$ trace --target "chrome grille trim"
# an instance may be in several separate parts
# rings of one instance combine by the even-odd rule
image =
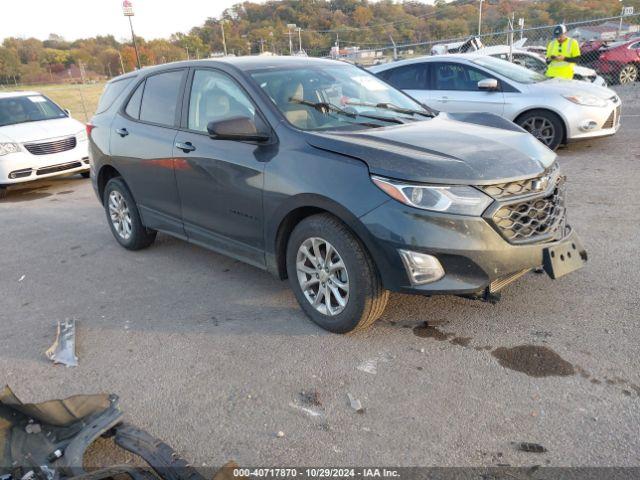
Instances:
[[[56,140],[38,143],[34,143],[24,144],[25,149],[34,155],[46,155],[58,153],[71,150],[77,146],[77,140],[75,136],[72,136]]]

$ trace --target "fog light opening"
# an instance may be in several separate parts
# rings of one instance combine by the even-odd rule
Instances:
[[[431,255],[405,250],[398,250],[403,261],[408,277],[413,285],[420,285],[437,281],[443,277],[445,273],[443,268],[437,258]]]
[[[580,125],[580,129],[583,131],[590,131],[594,130],[598,128],[598,124],[596,121],[592,120],[584,120]]]

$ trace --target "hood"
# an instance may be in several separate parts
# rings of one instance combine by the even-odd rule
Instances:
[[[548,92],[549,94],[572,95],[582,93],[594,95],[603,99],[609,99],[618,95],[609,88],[600,86],[595,84],[576,80],[571,80],[554,78],[539,83],[533,84],[528,86],[532,92]]]
[[[514,124],[496,115],[483,113],[453,114],[441,113],[433,119],[401,125],[351,132],[305,132],[308,143],[317,148],[360,159],[367,164],[371,173],[392,178],[423,183],[439,183],[484,185],[534,177],[539,175],[555,161],[556,155],[532,136]]]
[[[84,125],[78,121],[72,118],[67,117],[56,119],[22,123],[13,125],[0,126],[0,140],[22,143],[45,140],[54,138],[73,135],[84,129]]]

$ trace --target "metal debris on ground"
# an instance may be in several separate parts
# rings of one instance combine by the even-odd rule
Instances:
[[[277,438],[283,438],[285,435],[286,434],[282,431],[278,431],[276,435]]]
[[[78,366],[78,357],[76,356],[75,343],[75,336],[76,328],[75,320],[66,320],[62,322],[58,321],[56,338],[53,344],[44,354],[55,364],[63,364],[69,367],[73,367]]]
[[[517,450],[524,452],[531,453],[544,453],[548,450],[543,446],[539,444],[535,443],[523,442],[519,442],[515,444]]]
[[[364,409],[360,401],[361,400],[356,399],[352,394],[348,393],[347,394],[347,395],[351,408],[357,412],[358,413],[364,413]]]
[[[27,276],[23,274],[19,279],[18,282],[22,282],[26,277]]]

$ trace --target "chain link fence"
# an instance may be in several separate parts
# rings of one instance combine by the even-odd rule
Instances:
[[[449,53],[463,53],[481,50],[487,53],[541,72],[546,70],[546,47],[553,38],[554,24],[530,28],[519,27],[516,19],[510,19],[508,29],[472,36],[432,40],[417,43],[403,44],[392,44],[371,49],[364,49],[352,46],[341,49],[332,48],[331,57],[355,62],[364,66],[423,55],[435,55]],[[579,41],[582,55],[576,73],[576,79],[605,82],[609,85],[627,84],[637,86],[640,79],[640,14],[627,15],[567,23],[568,36]]]

